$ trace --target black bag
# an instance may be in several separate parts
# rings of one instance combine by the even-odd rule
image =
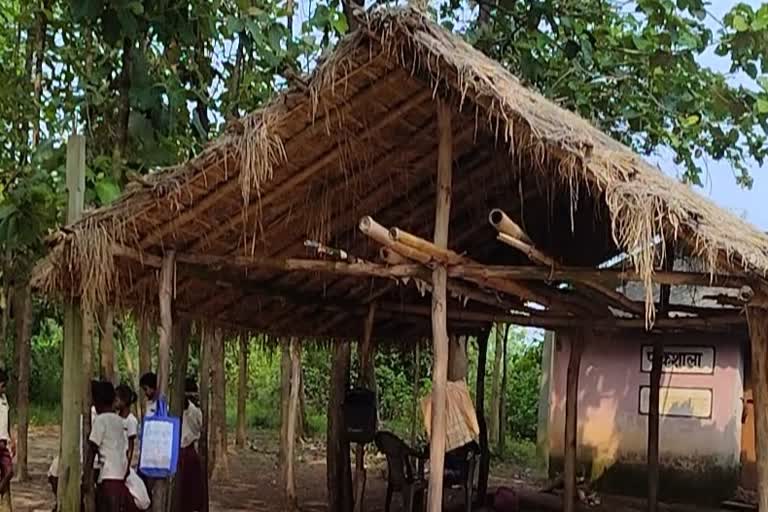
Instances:
[[[344,404],[344,414],[346,431],[349,442],[360,444],[366,444],[372,442],[376,433],[377,423],[376,398],[374,391],[362,388],[356,388],[347,391]]]

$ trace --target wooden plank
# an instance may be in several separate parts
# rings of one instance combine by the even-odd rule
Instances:
[[[586,329],[570,332],[570,354],[567,372],[566,391],[566,407],[564,481],[563,512],[575,512],[576,508],[577,462],[577,435],[579,378],[581,359],[585,343]]]
[[[432,406],[430,450],[430,475],[428,491],[428,512],[442,512],[443,487],[446,435],[448,352],[447,311],[446,297],[447,269],[442,265],[437,265],[433,271],[432,282],[432,317],[433,347]],[[444,249],[448,247],[451,195],[453,149],[451,116],[452,112],[449,104],[440,98],[437,102],[437,112],[439,139],[434,240],[435,245]]]
[[[81,445],[80,419],[83,408],[83,398],[84,380],[82,350],[82,314],[79,302],[69,302],[64,305],[62,392],[62,415],[60,442],[60,457],[59,480],[57,492],[57,509],[64,511],[79,510],[81,499]],[[79,220],[82,214],[85,188],[85,137],[81,135],[71,135],[67,142],[67,156],[66,160],[68,199],[67,221],[70,224]]]
[[[752,375],[755,421],[756,453],[758,500],[758,510],[768,510],[768,310],[749,307],[747,311],[750,339],[752,366]]]

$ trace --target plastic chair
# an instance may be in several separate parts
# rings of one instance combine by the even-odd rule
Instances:
[[[385,512],[390,512],[392,497],[394,492],[400,493],[403,499],[405,512],[414,512],[416,498],[420,495],[422,502],[419,507],[423,510],[423,499],[427,485],[422,472],[420,463],[418,475],[414,471],[413,460],[423,460],[425,456],[410,447],[402,440],[392,433],[380,431],[375,434],[375,443],[377,447],[386,457],[388,469],[386,498],[385,505]]]
[[[463,488],[464,494],[465,512],[472,512],[474,484],[476,469],[481,452],[479,445],[475,441],[446,453],[444,476],[444,487],[449,487],[458,486]]]

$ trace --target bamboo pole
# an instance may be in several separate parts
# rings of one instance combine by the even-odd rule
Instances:
[[[389,230],[389,236],[392,241],[400,243],[422,253],[426,254],[436,261],[446,265],[451,265],[464,263],[468,262],[466,258],[451,250],[446,248],[442,248],[430,242],[399,228],[394,227]]]
[[[439,265],[433,270],[432,317],[433,345],[432,412],[431,419],[430,464],[431,473],[429,481],[428,498],[428,512],[442,512],[444,466],[446,439],[446,395],[448,364],[448,346],[446,293],[447,271],[445,266]],[[444,249],[448,246],[451,200],[452,162],[453,158],[451,108],[445,100],[437,99],[437,112],[439,139],[434,239],[435,245]]]
[[[758,502],[758,510],[768,510],[768,309],[748,307],[747,314],[750,337],[755,425]]]
[[[567,372],[566,391],[566,411],[564,469],[564,484],[563,507],[564,512],[576,512],[576,506],[577,437],[578,417],[578,397],[580,364],[585,343],[586,329],[572,331],[570,336],[570,354]]]
[[[365,320],[362,339],[358,348],[359,368],[359,385],[375,392],[373,384],[374,376],[374,349],[372,341],[372,335],[376,310],[376,302],[370,302]],[[356,448],[356,462],[354,482],[354,512],[363,512],[363,504],[367,477],[365,465],[365,444],[358,444]]]
[[[57,494],[57,511],[72,511],[79,510],[81,499],[81,487],[80,420],[83,404],[84,375],[82,371],[82,314],[79,302],[73,300],[64,304],[64,319],[62,389],[62,416],[60,440],[60,470]],[[77,221],[82,215],[85,187],[85,137],[81,135],[70,135],[67,144],[67,174],[68,204],[67,221],[71,223]]]
[[[512,238],[523,241],[528,244],[532,244],[532,242],[525,231],[516,223],[509,218],[503,210],[499,209],[493,209],[489,214],[489,221],[491,225],[501,233],[505,234]]]
[[[172,314],[175,266],[175,251],[170,251],[165,253],[161,267],[159,293],[160,317],[160,324],[158,328],[159,340],[158,383],[158,394],[161,399],[167,400],[169,389],[170,367],[170,350],[173,332],[173,318]],[[167,507],[169,484],[168,479],[159,479],[152,487],[152,512],[165,512]]]

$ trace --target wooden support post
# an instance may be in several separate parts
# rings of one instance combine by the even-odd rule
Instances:
[[[103,307],[99,316],[100,332],[100,377],[104,380],[111,382],[114,386],[118,384],[115,369],[114,325],[114,311],[112,307],[108,305]]]
[[[374,350],[372,340],[372,333],[375,319],[376,303],[371,301],[363,328],[363,336],[358,348],[359,374],[359,385],[376,392],[374,384],[375,379],[374,374]],[[354,512],[363,512],[363,505],[367,475],[365,467],[365,446],[359,443],[356,448],[356,462],[354,482]]]
[[[287,488],[288,443],[288,422],[291,385],[291,369],[290,346],[290,340],[284,339],[280,342],[281,354],[281,370],[280,393],[280,406],[281,418],[280,425],[279,466],[281,482]]]
[[[151,353],[150,334],[149,319],[146,313],[142,313],[139,319],[138,339],[139,365],[139,375],[140,377],[151,371]],[[146,413],[146,398],[144,393],[139,393],[140,397],[140,412],[142,419]]]
[[[503,457],[505,452],[506,446],[507,416],[507,398],[506,394],[508,386],[508,340],[511,327],[509,323],[504,326],[502,345],[502,359],[501,378],[499,398],[498,439],[498,454]]]
[[[492,330],[494,334],[494,359],[492,372],[491,403],[489,434],[489,444],[491,444],[496,448],[499,442],[499,423],[501,415],[500,410],[501,377],[502,365],[503,328],[501,323],[495,323]]]
[[[210,472],[209,471],[209,443],[210,409],[210,374],[211,350],[214,340],[214,335],[213,328],[209,326],[202,327],[201,339],[200,360],[200,382],[199,386],[202,421],[201,436],[198,446],[200,453],[201,463],[203,471],[202,487],[203,501],[203,508],[200,512],[208,512],[209,506],[209,494],[208,485]]]
[[[768,309],[747,307],[747,317],[749,326],[752,366],[752,375],[755,422],[758,502],[758,510],[768,510]]]
[[[330,393],[328,407],[327,456],[328,509],[337,512],[351,512],[353,504],[349,444],[346,440],[343,411],[343,404],[348,384],[350,361],[350,346],[348,342],[339,341],[333,343],[332,354]]]
[[[57,511],[72,511],[79,510],[81,499],[81,480],[80,419],[83,408],[83,397],[84,375],[82,369],[82,315],[79,301],[75,300],[64,304],[63,366],[62,385],[62,416],[60,440],[60,457],[59,480],[57,492]],[[68,140],[66,165],[67,171],[68,207],[67,221],[71,223],[79,219],[82,213],[85,188],[85,137],[80,135],[71,135]]]
[[[17,348],[16,353],[18,365],[17,408],[17,456],[15,476],[21,481],[29,480],[28,461],[29,397],[31,334],[32,308],[32,293],[28,280],[16,289],[16,319],[17,335],[16,344]]]
[[[585,330],[573,331],[569,334],[570,346],[570,354],[567,372],[566,391],[565,459],[564,464],[564,483],[563,506],[564,512],[576,512],[577,458],[577,427],[579,378],[581,359],[585,342]]]
[[[91,391],[91,380],[93,377],[93,351],[94,315],[89,311],[82,311],[82,336],[83,370],[85,377],[83,381],[82,426],[82,446],[88,446],[92,426],[91,417],[91,404],[92,400]],[[95,512],[96,508],[95,497],[95,490],[93,486],[88,485],[83,487],[82,494],[83,508],[83,512]],[[94,481],[94,470],[93,465],[82,467],[83,481],[88,482]]]
[[[241,449],[245,448],[247,439],[246,418],[246,405],[248,393],[248,354],[249,348],[247,335],[243,334],[239,337],[238,372],[237,416],[236,427],[236,446]]]
[[[221,480],[229,475],[228,455],[227,451],[228,445],[226,427],[226,386],[225,363],[225,345],[221,329],[216,328],[211,353],[212,376],[211,381],[212,386],[211,415],[211,449],[210,458],[211,466],[210,471],[212,481]]]
[[[490,468],[490,451],[488,441],[488,432],[485,414],[485,381],[487,361],[487,357],[488,337],[482,334],[477,338],[478,346],[478,355],[476,385],[476,411],[479,428],[479,442],[481,455],[480,462],[478,480],[477,504],[483,507],[486,498]]]
[[[179,417],[183,426],[183,415],[186,398],[185,387],[189,359],[191,327],[188,320],[180,320],[174,325],[173,346],[173,366],[172,387],[170,406],[170,411],[171,415]],[[179,509],[181,501],[180,494],[183,490],[178,486],[179,480],[174,477],[174,483],[171,500],[171,511],[186,512]]]
[[[650,387],[648,423],[647,456],[648,488],[647,505],[648,512],[657,512],[659,496],[659,445],[660,423],[660,393],[663,365],[663,358],[664,346],[662,334],[656,333],[654,337],[652,363],[652,368],[649,376]],[[667,317],[670,305],[671,286],[663,283],[660,287],[660,301],[658,316],[662,318]],[[673,243],[667,242],[664,249],[671,247],[671,251],[664,250],[663,263],[664,271],[672,271],[674,267],[675,252]]]
[[[443,486],[446,436],[448,349],[446,286],[447,282],[447,268],[443,265],[439,265],[434,268],[432,278],[432,315],[433,349],[432,406],[430,450],[430,474],[428,494],[428,512],[442,512]],[[434,244],[441,248],[447,248],[449,230],[451,199],[452,164],[453,158],[451,108],[445,100],[437,99],[437,114],[439,137]]]
[[[289,348],[290,362],[290,393],[288,405],[286,436],[287,443],[286,452],[285,496],[287,509],[291,511],[298,510],[298,502],[296,490],[296,482],[295,469],[297,456],[296,450],[297,427],[299,412],[299,395],[301,375],[301,345],[298,338],[292,337]]]
[[[173,333],[173,318],[172,314],[175,273],[175,251],[169,251],[164,255],[161,267],[159,293],[160,317],[160,324],[158,328],[159,340],[158,385],[158,394],[161,399],[167,400],[169,393],[170,359],[170,350]],[[169,483],[167,479],[162,479],[155,482],[152,488],[152,512],[166,512],[167,506]]]

